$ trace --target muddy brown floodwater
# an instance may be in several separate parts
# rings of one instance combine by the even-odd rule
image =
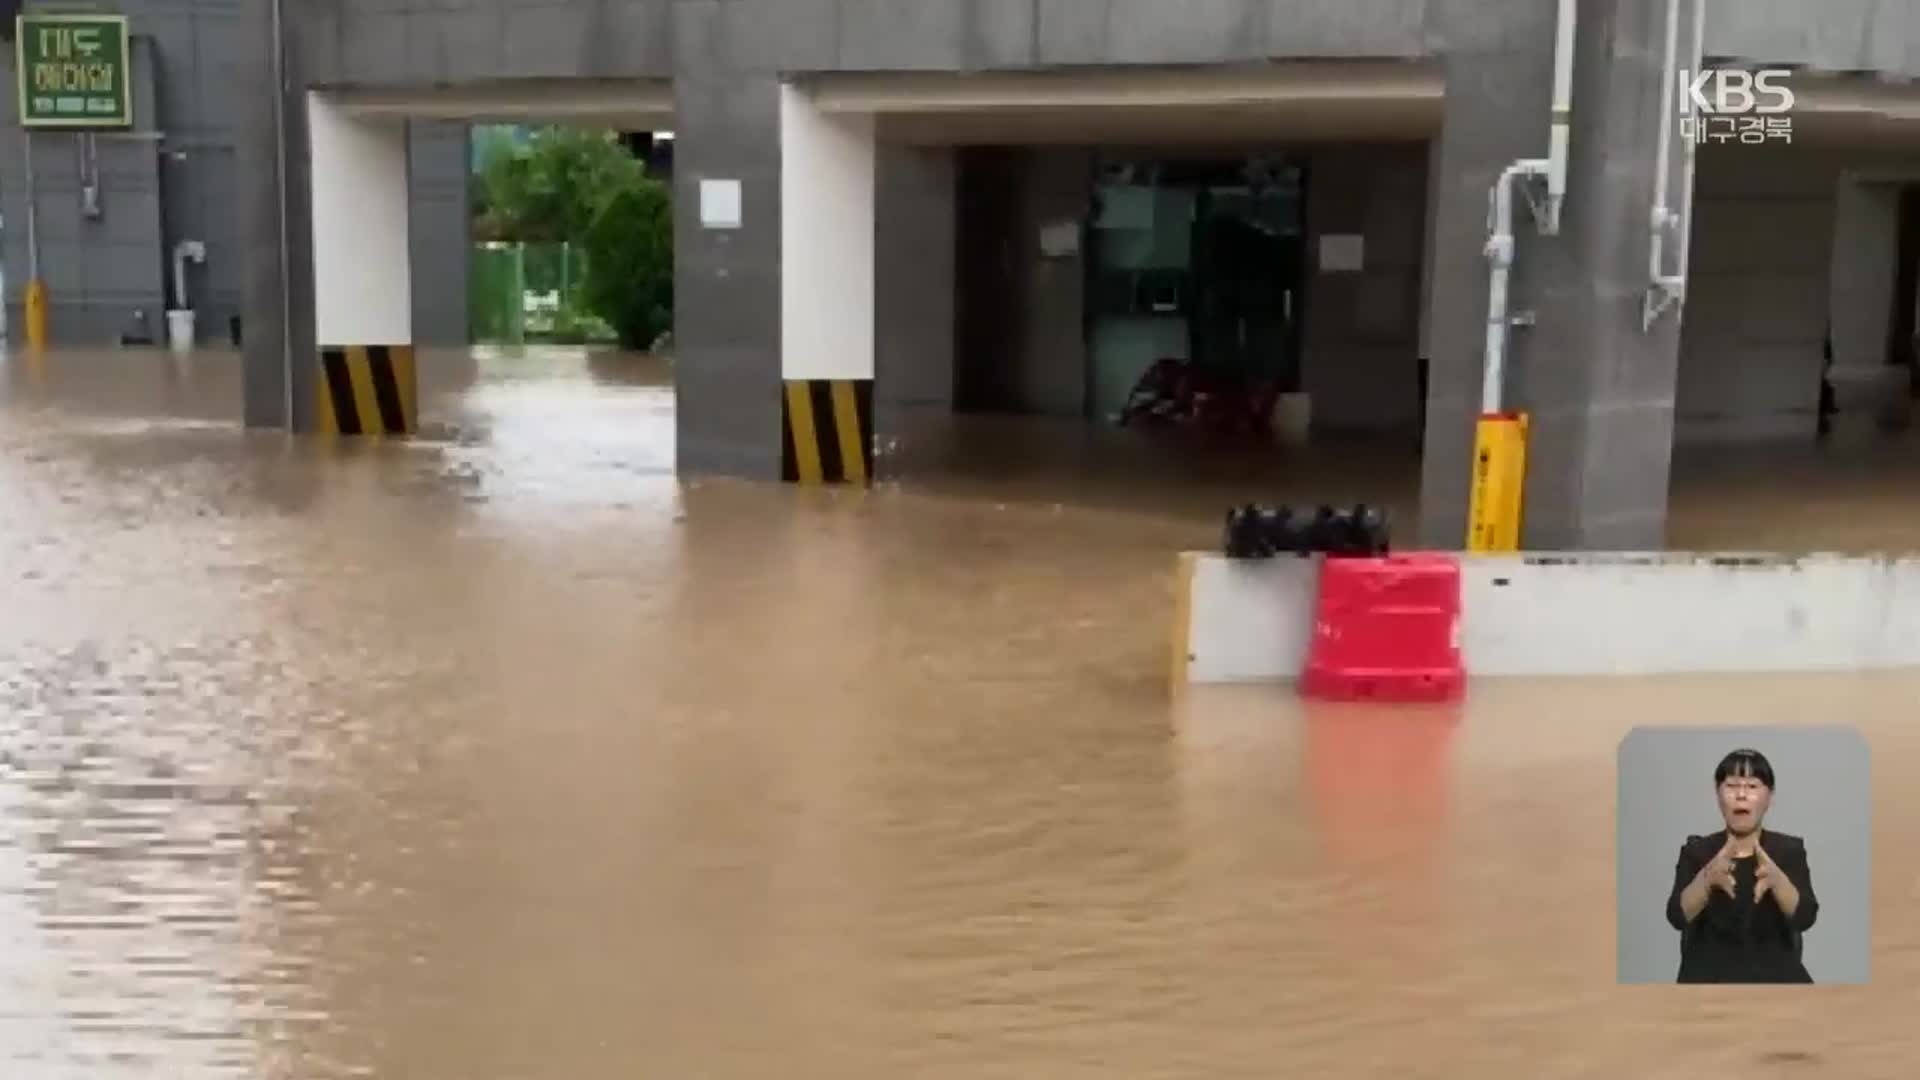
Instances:
[[[1244,489],[1095,481],[1096,450],[1048,480],[993,473],[848,493],[674,480],[671,397],[658,364],[604,359],[440,356],[429,360],[428,439],[338,452],[233,427],[239,392],[232,357],[102,353],[8,359],[0,400],[0,1076],[28,1078],[583,1080],[610,1077],[1525,1077],[1912,1076],[1920,963],[1920,876],[1894,854],[1920,842],[1920,679],[1908,676],[1481,683],[1457,713],[1306,708],[1285,690],[1198,691],[1173,706],[1162,686],[1171,551],[1212,542],[1220,494]],[[1874,985],[1801,992],[1614,985],[1614,747],[1635,723],[1856,722],[1875,751]],[[1854,541],[1896,539],[1911,502],[1836,518]],[[1742,532],[1697,502],[1676,512],[1676,530]]]

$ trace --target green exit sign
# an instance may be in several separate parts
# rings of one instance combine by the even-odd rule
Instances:
[[[27,128],[125,128],[133,126],[132,103],[129,87],[130,59],[128,19],[123,15],[27,12],[17,17],[16,56],[21,124]]]

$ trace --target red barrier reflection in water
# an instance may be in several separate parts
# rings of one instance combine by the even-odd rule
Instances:
[[[1450,751],[1460,718],[1459,705],[1349,704],[1302,702],[1306,731],[1305,763],[1310,809],[1330,859],[1336,863],[1369,864],[1434,848],[1445,835],[1448,807]]]

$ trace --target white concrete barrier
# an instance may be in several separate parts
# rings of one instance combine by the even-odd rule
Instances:
[[[1462,556],[1462,651],[1469,676],[1557,676],[1873,670],[1920,666],[1920,557],[1777,556],[1704,553],[1585,554]],[[1241,562],[1205,552],[1180,555],[1173,636],[1173,680],[1178,683],[1291,682],[1303,671],[1313,620],[1318,560],[1295,558]]]

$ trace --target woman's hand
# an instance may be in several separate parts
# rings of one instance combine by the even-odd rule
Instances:
[[[1722,848],[1701,870],[1700,875],[1709,890],[1718,888],[1731,898],[1736,894],[1736,884],[1732,862],[1735,855],[1735,840],[1730,835]]]
[[[1718,852],[1689,878],[1683,877],[1694,856],[1690,847],[1683,846],[1676,872],[1676,887],[1685,882],[1669,899],[1668,920],[1676,929],[1684,931],[1708,905],[1712,891],[1717,888],[1733,898],[1736,890],[1732,861],[1736,853],[1734,839],[1730,836]]]
[[[1762,846],[1756,845],[1756,870],[1755,903],[1771,894],[1782,911],[1791,917],[1799,905],[1799,891]]]

